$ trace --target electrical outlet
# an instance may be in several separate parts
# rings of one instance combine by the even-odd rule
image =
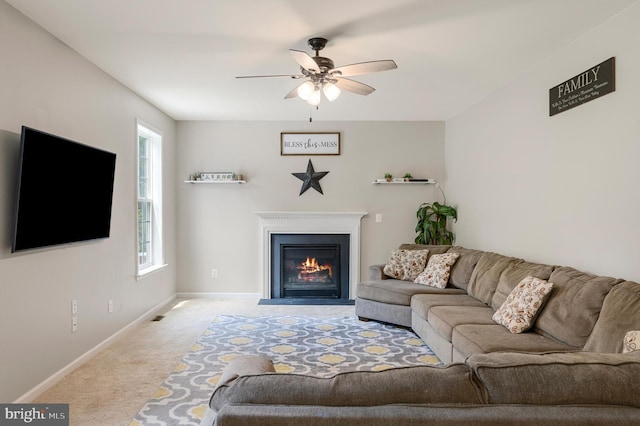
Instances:
[[[111,313],[113,312],[114,308],[114,304],[113,300],[109,300],[108,303],[108,312]]]
[[[78,318],[74,316],[73,318],[72,316],[72,332],[77,332],[78,326]]]
[[[379,214],[379,213],[375,215],[375,220],[377,223],[381,223],[382,221],[382,214]]]
[[[72,315],[78,314],[77,313],[78,309],[77,300],[73,299],[71,304],[72,308]]]
[[[217,278],[218,276],[218,270],[214,268],[215,269],[211,269],[211,277],[213,278]]]

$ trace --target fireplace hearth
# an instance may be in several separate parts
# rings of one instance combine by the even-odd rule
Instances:
[[[272,261],[271,292],[272,298],[311,298],[348,299],[349,281],[349,258],[350,236],[346,234],[271,234],[271,257]]]

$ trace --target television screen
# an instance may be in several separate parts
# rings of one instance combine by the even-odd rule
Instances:
[[[116,155],[109,152],[23,126],[21,136],[18,190],[12,251],[16,251],[109,237],[110,229]]]

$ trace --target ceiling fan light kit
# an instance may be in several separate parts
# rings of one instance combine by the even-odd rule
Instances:
[[[343,90],[360,95],[368,95],[376,90],[372,87],[344,77],[396,69],[398,65],[392,60],[381,60],[350,64],[336,68],[333,61],[329,58],[320,56],[319,52],[327,45],[327,39],[319,37],[308,39],[308,45],[317,53],[313,57],[302,51],[290,49],[290,53],[300,67],[301,74],[285,75],[241,76],[235,78],[285,77],[296,79],[308,79],[286,94],[285,99],[289,99],[297,97],[306,101],[309,105],[318,106],[321,100],[321,91],[330,103],[338,98]]]

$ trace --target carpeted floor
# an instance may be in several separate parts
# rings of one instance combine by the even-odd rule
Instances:
[[[439,364],[439,360],[427,346],[410,330],[374,322],[361,322],[354,315],[328,318],[306,316],[276,315],[262,316],[220,315],[206,330],[131,423],[131,425],[199,425],[207,410],[207,402],[225,366],[234,358],[241,355],[263,355],[273,360],[277,372],[313,375],[319,377],[329,377],[344,371],[378,371],[398,366]]]
[[[155,393],[163,382],[173,371],[198,338],[218,314],[259,316],[268,315],[304,315],[318,317],[330,317],[354,315],[354,306],[257,306],[258,300],[235,300],[192,299],[175,301],[164,311],[159,313],[165,316],[161,321],[148,321],[138,326],[64,378],[37,398],[34,403],[70,403],[70,425],[87,426],[126,426],[138,412]]]

